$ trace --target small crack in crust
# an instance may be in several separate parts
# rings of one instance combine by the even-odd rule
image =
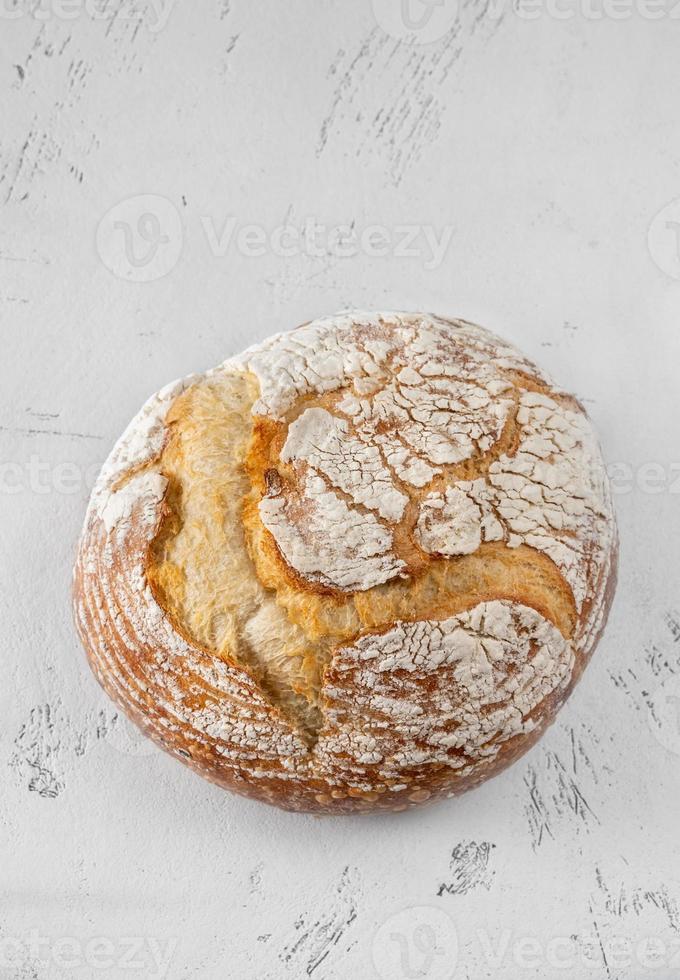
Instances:
[[[322,319],[270,339],[205,375],[171,385],[149,400],[114,448],[92,494],[75,572],[76,623],[96,674],[111,696],[158,742],[207,777],[229,788],[287,808],[336,812],[409,806],[462,791],[505,767],[538,738],[584,669],[606,619],[616,576],[616,532],[608,485],[596,438],[581,406],[509,345],[476,325],[422,314],[347,314]]]

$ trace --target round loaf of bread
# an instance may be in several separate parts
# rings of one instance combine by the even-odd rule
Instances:
[[[606,621],[616,577],[616,532],[608,481],[596,437],[582,406],[511,346],[477,325],[427,314],[351,312],[321,319],[273,337],[205,374],[172,384],[151,398],[126,430],[103,467],[88,510],[75,571],[75,620],[93,670],[110,697],[155,741],[204,776],[229,789],[288,809],[334,813],[406,808],[466,790],[505,768],[537,741],[582,673]]]

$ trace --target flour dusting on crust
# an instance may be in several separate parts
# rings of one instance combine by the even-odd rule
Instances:
[[[495,756],[501,743],[532,730],[541,720],[533,715],[549,695],[568,683],[574,662],[573,648],[554,626],[532,608],[496,601],[479,604],[469,611],[440,622],[426,621],[398,624],[384,634],[365,636],[352,646],[338,651],[325,689],[327,728],[321,735],[317,752],[335,766],[344,766],[360,776],[364,766],[378,767],[384,779],[392,778],[406,768],[440,763],[461,770],[476,760]]]
[[[231,363],[254,372],[260,380],[260,396],[252,412],[281,420],[305,396],[324,398],[341,389],[340,396],[324,407],[310,406],[290,423],[280,459],[292,469],[293,479],[260,502],[260,517],[294,572],[312,581],[342,589],[367,590],[404,573],[409,563],[392,543],[411,499],[417,509],[413,542],[429,555],[453,556],[474,553],[482,542],[505,541],[510,548],[523,544],[549,555],[568,582],[578,608],[583,605],[611,546],[612,506],[599,447],[587,416],[521,355],[484,330],[462,322],[449,323],[427,315],[356,314],[316,321],[291,333],[277,336]],[[516,428],[516,440],[509,452],[501,452],[472,480],[459,479],[455,469],[462,464],[480,462],[493,453],[509,423]],[[365,548],[356,547],[357,535],[367,534]]]
[[[424,314],[344,313],[271,338],[205,375],[174,383],[149,400],[115,446],[93,490],[75,572],[76,622],[96,674],[116,702],[159,743],[207,777],[240,792],[293,809],[347,812],[375,807],[400,809],[468,788],[507,765],[539,737],[584,667],[609,612],[616,562],[616,532],[609,488],[597,440],[584,410],[516,350],[480,327]],[[239,554],[258,587],[239,640],[252,659],[197,643],[150,584],[150,556],[175,498],[173,519],[180,520],[182,489],[161,466],[171,427],[167,415],[185,390],[228,375],[244,382],[252,412],[244,430],[253,445],[260,424],[270,433],[260,483],[240,461],[242,480],[252,482],[258,534]],[[311,740],[263,686],[257,657],[275,671],[287,655],[278,641],[295,632],[294,663],[313,663],[320,680],[315,695],[296,683],[289,663],[281,675],[299,697],[312,697],[321,722]],[[468,587],[461,571],[464,602],[441,586],[441,569],[460,564],[472,578]],[[189,528],[199,549],[206,530],[195,513]],[[522,590],[522,573],[533,560],[532,593]],[[559,601],[574,603],[572,621],[555,612]],[[177,589],[192,571],[190,564],[177,571]],[[410,608],[416,584],[424,613]],[[485,561],[493,562],[496,576],[487,583]],[[273,571],[286,571],[285,589]],[[506,588],[495,588],[507,567]],[[258,573],[261,547],[266,575]],[[228,605],[230,584],[221,584]]]
[[[279,495],[265,497],[260,506],[260,513],[264,524],[273,535],[289,565],[303,576],[330,586],[346,589],[364,588],[386,582],[402,572],[405,566],[392,552],[392,532],[379,523],[372,514],[353,509],[317,475],[308,474],[299,494],[285,498]]]
[[[521,393],[517,422],[521,428],[519,444],[512,457],[504,455],[490,465],[487,479],[457,482],[443,492],[433,493],[424,499],[416,531],[419,541],[426,550],[448,555],[467,553],[483,541],[505,540],[510,548],[525,544],[547,554],[560,569],[572,590],[577,607],[581,608],[588,595],[592,568],[603,568],[611,542],[611,500],[600,452],[592,427],[584,414],[563,406],[547,395],[527,391]]]

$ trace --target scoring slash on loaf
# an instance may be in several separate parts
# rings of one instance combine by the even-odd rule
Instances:
[[[425,314],[352,312],[320,319],[268,340],[209,372],[168,386],[148,401],[115,446],[95,485],[80,543],[74,589],[76,622],[93,670],[108,693],[149,736],[204,776],[231,790],[293,810],[337,813],[409,807],[464,791],[505,768],[537,740],[578,680],[604,627],[615,586],[617,541],[610,492],[597,440],[582,406],[512,347],[477,325]]]

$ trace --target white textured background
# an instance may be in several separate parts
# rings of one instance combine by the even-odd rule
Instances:
[[[3,980],[100,977],[186,980],[529,978],[680,978],[680,459],[677,372],[680,349],[680,203],[680,8],[630,0],[533,1],[530,20],[505,4],[463,6],[452,28],[448,4],[432,11],[410,0],[442,36],[399,39],[399,0],[199,0],[111,2],[0,0],[0,972]],[[320,819],[284,814],[215,789],[135,736],[96,686],[76,640],[69,609],[70,571],[90,482],[113,441],[149,393],[178,375],[206,368],[269,333],[347,306],[430,310],[475,319],[515,341],[583,399],[598,426],[614,478],[622,542],[619,590],[607,633],[580,687],[542,743],[507,773],[463,798],[417,812],[371,818]],[[325,224],[314,249],[285,237],[282,256],[275,229]],[[340,254],[331,227],[351,225],[359,243]],[[438,263],[427,246],[433,234],[446,246]],[[414,226],[417,237],[405,253],[402,226]]]

